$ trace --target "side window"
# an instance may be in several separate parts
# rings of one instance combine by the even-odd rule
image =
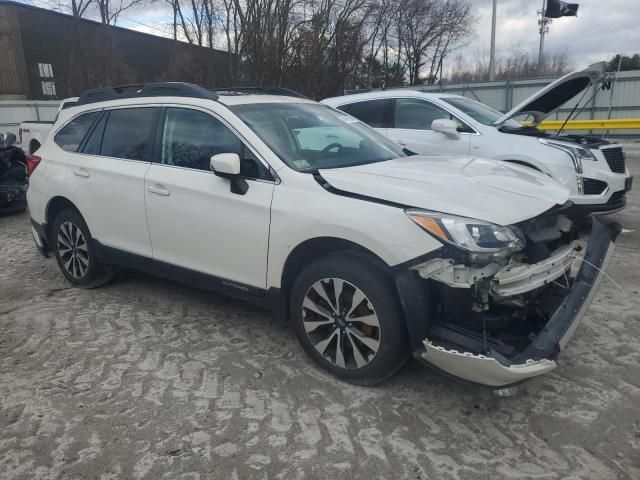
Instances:
[[[417,99],[397,99],[395,102],[394,117],[394,128],[422,130],[430,130],[433,120],[440,119],[450,119],[451,115],[445,110],[430,103]]]
[[[401,98],[395,100],[393,128],[403,129],[424,130],[431,130],[431,125],[434,120],[439,119],[447,119],[454,120],[458,125],[458,132],[474,132],[468,126],[446,110],[434,104],[418,99],[405,99]]]
[[[105,113],[94,128],[84,145],[82,152],[86,154],[96,155],[100,155],[101,148],[104,131],[108,114],[106,111]]]
[[[354,103],[339,107],[340,109],[357,118],[372,127],[377,128],[385,128],[385,114],[388,102],[385,98],[380,100],[373,100]]]
[[[238,137],[217,119],[206,113],[197,110],[178,108],[167,108],[164,122],[161,155],[161,161],[165,164],[206,171],[210,171],[210,157],[220,153],[237,153],[241,160],[241,172],[244,177],[258,179],[272,179],[266,167],[254,157],[250,150],[245,147]]]
[[[112,110],[108,112],[100,153],[104,156],[135,160],[149,161],[152,144],[152,133],[155,128],[155,123],[159,108],[129,108]]]
[[[89,112],[76,117],[65,125],[54,137],[54,142],[64,150],[72,152],[76,152],[81,144],[83,139],[101,112]]]

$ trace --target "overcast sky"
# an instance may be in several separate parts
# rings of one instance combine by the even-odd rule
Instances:
[[[574,65],[605,59],[617,53],[629,54],[640,52],[640,0],[572,0],[580,5],[577,17],[565,17],[553,20],[549,27],[549,32],[545,39],[545,51],[549,52],[567,50],[570,62]],[[508,51],[511,46],[516,45],[525,50],[537,53],[539,40],[536,11],[542,7],[542,0],[498,0],[496,46],[498,53]],[[460,51],[468,58],[478,53],[484,54],[489,51],[490,40],[492,0],[472,0],[478,18],[475,39]]]

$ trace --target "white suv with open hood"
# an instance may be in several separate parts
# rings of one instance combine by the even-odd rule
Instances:
[[[598,85],[606,77],[605,63],[601,62],[577,70],[555,81],[522,102],[504,115],[479,102],[463,96],[441,93],[430,93],[404,89],[372,92],[325,99],[323,103],[336,107],[365,122],[406,149],[419,154],[445,154],[470,155],[512,162],[539,170],[557,180],[570,190],[575,211],[583,214],[596,213],[612,213],[626,207],[625,193],[631,188],[632,178],[626,168],[623,147],[600,138],[572,135],[557,136],[538,130],[536,126],[561,106],[594,85]],[[529,123],[524,125],[513,118],[526,116]]]
[[[382,381],[396,371],[411,354],[425,363],[460,378],[499,388],[550,371],[588,308],[612,252],[619,227],[595,220],[586,250],[577,248],[585,242],[565,211],[569,191],[541,173],[513,165],[463,156],[407,157],[398,146],[353,117],[299,96],[264,94],[258,88],[212,92],[187,83],[150,84],[132,91],[108,88],[83,93],[76,106],[62,111],[48,138],[33,158],[28,198],[35,242],[43,254],[52,251],[65,278],[76,286],[93,287],[109,281],[116,266],[139,269],[265,305],[291,323],[303,348],[320,367],[347,381],[367,384]]]

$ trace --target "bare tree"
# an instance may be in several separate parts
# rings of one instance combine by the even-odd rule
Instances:
[[[212,48],[221,42],[228,50],[228,76],[234,84],[246,84],[288,86],[315,97],[332,95],[355,86],[379,86],[433,82],[442,72],[444,59],[469,36],[473,19],[469,0],[163,0],[172,12],[171,36],[174,40]],[[113,65],[118,52],[114,52],[111,26],[116,24],[123,13],[133,10],[156,0],[50,0],[60,2],[60,9],[66,8],[77,19],[95,12],[105,26],[105,39],[98,53],[104,60],[105,71],[101,81],[107,84],[111,82]],[[70,58],[82,58],[80,38],[75,42],[79,51]]]
[[[451,47],[467,37],[472,32],[470,27],[474,20],[468,0],[402,0],[398,22],[403,26],[403,30],[399,30],[399,38],[406,61],[410,85],[415,85],[424,83],[420,76],[426,63],[431,57],[431,68],[425,79],[428,83],[433,83],[436,74],[440,71],[443,59]]]
[[[96,4],[101,22],[108,25],[116,25],[119,16],[125,11],[141,5],[147,0],[94,0]]]
[[[496,56],[496,80],[506,80],[544,76],[559,76],[566,73],[571,67],[568,60],[568,54],[566,50],[546,54],[541,69],[538,63],[537,56],[534,52],[529,52],[516,45],[504,54]],[[488,80],[488,60],[487,55],[477,53],[471,59],[458,56],[451,71],[449,81],[453,82],[462,83]]]
[[[469,38],[476,18],[472,13],[471,3],[467,0],[376,0],[365,27],[370,34],[363,60],[354,83],[361,86],[390,86],[403,84],[407,82],[411,84],[432,83],[442,74],[444,58],[449,55]]]

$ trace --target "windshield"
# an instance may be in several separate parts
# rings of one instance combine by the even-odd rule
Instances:
[[[457,108],[475,120],[485,125],[492,126],[503,114],[481,103],[471,99],[463,97],[443,97],[442,100]],[[512,120],[508,120],[502,125],[513,128],[522,128],[523,125],[516,121]]]
[[[289,166],[295,170],[305,172],[315,171],[319,169],[338,168],[384,161],[405,156],[400,148],[355,118],[324,105],[303,103],[261,103],[238,105],[228,107],[245,123]]]

